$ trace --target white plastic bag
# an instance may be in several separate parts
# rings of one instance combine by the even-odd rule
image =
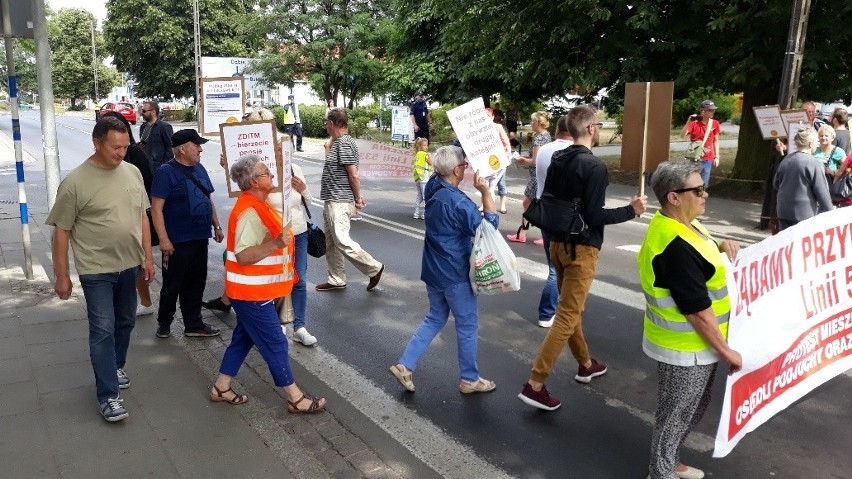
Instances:
[[[483,219],[475,234],[473,249],[471,256],[470,278],[474,294],[495,294],[512,291],[518,291],[520,287],[520,276],[516,258],[511,249],[501,235],[489,221]]]

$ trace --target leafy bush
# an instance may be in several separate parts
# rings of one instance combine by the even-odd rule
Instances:
[[[186,122],[192,122],[196,120],[196,116],[195,107],[193,106],[180,111],[183,113],[183,121]]]
[[[185,110],[171,110],[163,112],[165,121],[170,122],[183,121],[184,115]]]
[[[701,102],[708,99],[712,100],[716,104],[717,108],[714,118],[720,122],[724,122],[729,119],[735,110],[736,98],[734,95],[728,95],[721,91],[708,87],[702,87],[691,90],[686,98],[675,100],[673,106],[672,127],[682,127],[690,115],[700,113],[700,106]]]
[[[729,120],[730,123],[734,125],[740,125],[741,119],[741,114],[734,114]]]
[[[82,103],[79,103],[74,105],[70,105],[67,107],[67,111],[85,111],[86,109],[86,105]]]

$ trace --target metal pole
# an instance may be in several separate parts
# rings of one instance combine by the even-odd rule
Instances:
[[[94,18],[92,18],[90,24],[91,22],[91,30],[92,52],[92,63],[94,82],[94,92],[95,98],[93,99],[97,102],[99,97],[98,86],[97,65],[97,61],[95,41],[95,31]]]
[[[645,196],[645,179],[647,159],[649,114],[651,82],[646,82],[645,95],[644,121],[643,132],[643,141],[640,172],[640,189],[639,196]]]
[[[53,208],[60,180],[60,171],[54,108],[54,96],[52,86],[50,54],[46,21],[45,0],[33,0],[33,8],[34,36],[36,48],[36,57],[37,79],[40,101],[40,115],[42,128],[45,169],[45,175],[48,203],[48,209]]]
[[[28,222],[28,211],[24,177],[23,158],[19,116],[15,67],[13,53],[14,38],[10,37],[4,37],[5,49],[8,72],[9,98],[11,109],[13,136],[19,199],[19,205],[22,233],[22,238],[24,250],[25,273],[26,279],[33,280],[33,273],[30,232]],[[4,17],[8,15],[8,0],[3,0],[2,8]]]
[[[197,121],[201,121],[200,109],[199,108],[201,101],[201,87],[200,83],[201,79],[201,54],[200,31],[200,17],[199,0],[193,0],[194,35],[195,71],[195,102],[196,110],[195,110]]]

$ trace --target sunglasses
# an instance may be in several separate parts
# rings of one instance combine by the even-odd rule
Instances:
[[[692,191],[696,193],[696,196],[701,197],[703,196],[706,190],[704,185],[694,187],[690,188],[685,188],[671,191],[677,193],[683,193]]]

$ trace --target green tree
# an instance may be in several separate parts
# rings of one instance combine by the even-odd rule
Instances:
[[[95,20],[93,15],[85,10],[68,8],[64,8],[49,19],[48,33],[51,50],[51,63],[53,88],[55,96],[69,98],[73,107],[78,99],[95,97],[92,49],[92,24]],[[101,32],[95,31],[95,49],[97,53],[94,63],[98,73],[99,93],[108,91],[118,84],[119,76],[103,64],[104,56],[103,40]]]
[[[498,91],[521,101],[573,91],[586,97],[606,87],[616,109],[628,81],[675,81],[675,98],[685,98],[693,87],[711,87],[729,94],[744,93],[743,114],[733,178],[758,181],[766,177],[769,146],[762,140],[752,113],[751,106],[776,103],[791,10],[790,0],[759,0],[667,2],[656,0],[575,0],[564,2],[530,2],[526,0],[480,0],[476,2],[459,2],[452,0],[400,0],[400,14],[405,44],[422,46],[410,54],[401,53],[403,62],[419,56],[448,64],[457,82],[437,83],[434,93],[441,98],[478,88],[486,93]],[[852,2],[813,0],[809,20],[810,30],[805,47],[800,97],[823,99],[850,98],[852,87],[852,44],[844,33],[815,28],[835,24],[837,18],[852,18]]]
[[[250,71],[261,71],[269,82],[292,85],[295,79],[306,79],[314,89],[326,98],[335,98],[342,92],[350,101],[349,107],[353,106],[356,99],[371,93],[381,93],[382,77],[387,67],[386,58],[387,46],[393,34],[393,26],[387,16],[388,4],[386,0],[278,0],[270,2],[259,24],[259,32],[269,40],[261,60],[250,67]]]
[[[104,32],[107,50],[113,55],[115,64],[120,70],[130,72],[136,81],[135,91],[139,97],[189,97],[195,95],[195,77],[193,19],[193,0],[107,0],[107,18],[104,24]],[[199,12],[202,56],[255,56],[259,43],[259,38],[250,35],[248,25],[254,21],[255,15],[250,13],[253,2],[238,0],[199,0]]]
[[[37,91],[37,78],[35,66],[35,48],[34,41],[30,39],[15,39],[13,43],[13,57],[15,65],[16,78],[19,92],[19,96],[25,92]],[[7,63],[3,60],[0,64],[0,89],[9,92]],[[0,49],[5,50],[5,40],[0,38]]]

